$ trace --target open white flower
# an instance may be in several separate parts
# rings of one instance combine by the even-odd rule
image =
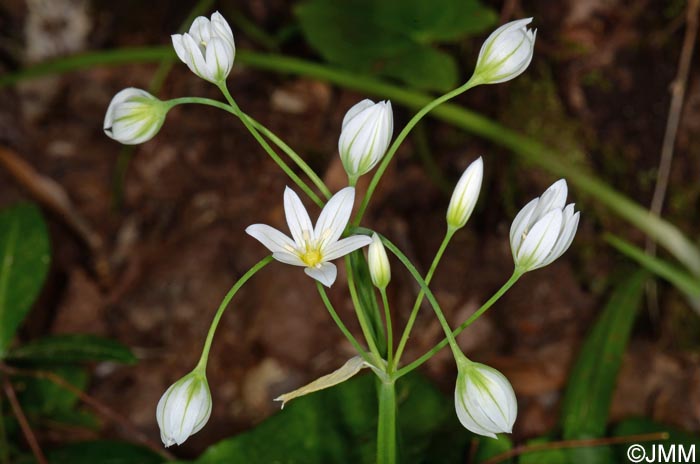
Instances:
[[[337,275],[336,266],[329,262],[371,243],[372,239],[368,236],[360,235],[340,239],[343,232],[350,218],[354,201],[355,188],[346,187],[335,194],[324,207],[314,228],[304,206],[297,194],[287,186],[284,195],[284,206],[286,218],[292,237],[291,238],[271,226],[263,224],[255,224],[248,227],[245,231],[273,252],[273,258],[283,263],[305,267],[305,273],[329,288],[334,282]]]
[[[548,265],[564,253],[572,243],[578,225],[580,213],[574,211],[574,204],[565,205],[567,194],[567,185],[565,179],[560,179],[547,189],[542,196],[532,200],[519,212],[512,224],[510,231],[510,238],[512,253],[516,266],[525,271],[530,271]]]
[[[215,12],[210,19],[202,16],[196,18],[193,22],[188,33],[171,35],[171,39],[176,53],[180,60],[186,64],[192,72],[204,79],[217,85],[226,80],[232,68],[235,56],[235,45],[232,31],[228,23],[219,12]]]

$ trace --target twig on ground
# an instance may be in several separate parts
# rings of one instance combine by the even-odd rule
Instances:
[[[13,387],[10,381],[7,377],[3,377],[3,388],[10,404],[13,412],[18,422],[28,444],[38,464],[47,464],[48,462],[45,457],[37,440],[18,401]]]

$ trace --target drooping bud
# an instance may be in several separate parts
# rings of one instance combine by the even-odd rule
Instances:
[[[372,282],[378,289],[385,289],[391,278],[391,270],[387,254],[384,246],[379,237],[375,232],[372,237],[372,241],[368,248],[368,265]]]
[[[507,23],[498,28],[486,39],[480,51],[473,77],[486,84],[492,84],[504,82],[513,79],[526,70],[532,59],[536,37],[536,30],[529,30],[526,26],[532,22],[532,17]]]
[[[467,222],[473,211],[480,192],[483,176],[483,161],[481,157],[471,163],[463,173],[454,190],[448,208],[446,218],[449,227],[456,230],[462,228]]]
[[[541,197],[536,198],[523,207],[512,223],[510,231],[510,243],[513,256],[516,267],[525,272],[546,266],[563,254],[571,245],[577,229],[580,213],[574,211],[574,204],[565,205],[567,194],[567,185],[565,180],[561,179],[548,188]]]
[[[146,91],[135,88],[126,88],[117,93],[112,99],[106,112],[103,127],[105,134],[118,142],[129,145],[138,144],[148,141],[156,135],[162,126],[168,110],[168,105]]]
[[[203,373],[195,370],[182,378],[169,387],[161,398],[157,406],[156,417],[160,429],[162,441],[166,447],[176,444],[180,445],[185,442],[187,438],[202,429],[209,419],[212,408],[212,401],[206,377]]]
[[[379,162],[386,152],[393,134],[393,116],[391,104],[388,100],[376,103],[366,98],[349,109],[344,118],[338,146],[341,159],[345,170],[350,178],[356,178],[370,171]]]
[[[517,401],[512,387],[506,377],[497,370],[483,364],[476,363],[465,359],[458,363],[458,376],[455,391],[455,406],[457,415],[462,425],[473,433],[493,438],[499,433],[511,433],[517,414]]]
[[[188,33],[171,35],[171,39],[176,53],[180,60],[188,66],[191,71],[201,78],[218,85],[224,82],[228,76],[232,68],[235,56],[235,45],[232,31],[228,23],[219,12],[215,12],[210,19],[202,16],[196,18],[193,22]]]

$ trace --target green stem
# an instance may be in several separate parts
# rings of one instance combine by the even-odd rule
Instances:
[[[379,408],[378,413],[377,444],[377,464],[395,464],[397,460],[397,408],[395,386],[395,379],[379,380],[378,404]]]
[[[383,243],[401,262],[420,286],[422,290],[430,302],[433,309],[446,335],[446,339],[450,346],[456,359],[459,359],[463,355],[457,344],[452,330],[447,322],[443,312],[440,306],[426,282],[421,276],[419,272],[404,253],[390,241],[386,237],[380,236]]]
[[[473,87],[482,83],[478,79],[473,77],[461,86],[433,100],[427,104],[416,113],[401,131],[390,147],[372,178],[357,214],[353,222],[354,225],[359,225],[373,194],[380,180],[397,151],[399,147],[416,124],[427,114],[433,109],[443,103],[463,93]]]
[[[261,123],[240,110],[240,108],[235,108],[228,104],[213,99],[196,97],[183,97],[174,99],[168,101],[170,107],[182,104],[200,104],[214,107],[228,112],[243,120],[247,119],[252,126],[267,137],[296,163],[309,177],[326,198],[330,198],[331,194],[328,188],[325,184],[304,160],[287,144]],[[268,152],[275,162],[283,164],[282,168],[286,173],[291,168],[275,154]]]
[[[700,276],[700,249],[674,225],[658,216],[649,214],[647,209],[616,190],[580,166],[570,162],[558,152],[537,141],[509,129],[479,114],[457,105],[447,103],[432,111],[431,116],[489,140],[511,150],[525,161],[541,167],[551,174],[567,178],[570,183],[608,207],[616,214],[636,226],[664,247],[696,276]],[[254,68],[276,72],[304,76],[339,85],[347,89],[362,92],[389,99],[410,108],[418,109],[432,100],[429,95],[411,90],[374,78],[334,68],[328,65],[280,55],[237,50],[236,61]],[[19,71],[0,76],[0,88],[25,80],[50,75],[56,75],[99,66],[116,66],[140,62],[144,63],[165,60],[177,61],[172,47],[168,46],[139,47],[83,53],[37,64]]]
[[[345,260],[348,286],[353,304],[361,329],[371,351],[378,359],[381,359],[381,355],[376,345],[372,331],[367,321],[365,313],[358,296],[353,272],[349,256],[346,255]]]
[[[451,333],[455,337],[475,321],[489,309],[504,293],[510,289],[523,274],[520,270],[516,269],[508,281],[485,303],[471,316]],[[420,366],[431,358],[439,351],[447,345],[449,341],[445,338],[422,356],[411,363],[400,369],[396,373],[396,378],[402,377]]]
[[[370,356],[362,347],[357,340],[347,328],[338,315],[328,297],[325,289],[320,282],[317,282],[317,288],[325,306],[333,320],[347,339],[353,346],[355,349],[366,362],[376,366],[376,364]]]
[[[414,324],[425,294],[423,290],[421,289],[415,301],[406,326],[404,330],[397,349],[395,359],[395,363],[390,367],[390,371],[393,371],[393,367],[398,366],[399,363]],[[426,275],[425,280],[426,285],[430,284],[436,269],[448,245],[456,230],[448,226],[448,228],[441,244]]]
[[[313,170],[292,148],[266,127],[251,117],[244,113],[254,127],[269,139],[286,154],[303,171],[327,199],[330,199],[332,195],[329,189],[323,181]]]
[[[271,255],[262,259],[252,267],[237,281],[234,284],[223,299],[218,309],[210,326],[200,359],[195,369],[205,373],[208,358],[214,335],[223,314],[231,300],[244,284],[254,275],[273,260]]]
[[[301,188],[312,201],[322,208],[325,204],[316,194],[277,154],[253,125],[250,117],[242,112],[229,92],[224,82],[219,87],[233,110],[233,114],[237,115],[244,125],[257,141],[273,160],[299,188]]]
[[[379,290],[381,295],[385,318],[385,322],[387,330],[387,352],[388,372],[391,373],[393,364],[393,332],[391,314],[390,307],[386,292],[386,288],[380,288]]]

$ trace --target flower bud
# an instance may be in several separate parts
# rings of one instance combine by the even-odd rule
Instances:
[[[212,406],[211,396],[205,375],[195,370],[171,385],[161,398],[157,406],[156,418],[160,429],[162,441],[166,447],[176,444],[180,445],[185,442],[187,438],[202,429],[210,417]]]
[[[193,22],[188,33],[171,35],[171,39],[176,53],[180,60],[188,66],[190,70],[198,76],[217,85],[223,83],[228,76],[232,68],[235,56],[235,45],[232,31],[228,23],[218,11],[211,15],[211,20],[201,16],[196,18]]]
[[[456,230],[461,228],[465,225],[473,211],[478,198],[481,187],[483,176],[483,161],[480,156],[478,159],[471,163],[463,173],[454,190],[448,208],[446,218],[449,227]]]
[[[168,110],[168,105],[146,91],[135,88],[126,88],[117,93],[110,102],[104,119],[103,128],[106,135],[119,142],[130,145],[142,143],[149,140],[157,134],[163,123]]]
[[[390,143],[393,132],[393,115],[390,101],[384,101],[376,103],[366,98],[349,109],[344,118],[338,146],[341,159],[345,170],[350,178],[356,178],[370,171],[383,157]]]
[[[459,362],[459,369],[455,392],[455,406],[457,415],[462,425],[473,433],[493,438],[499,433],[511,433],[517,414],[517,401],[512,387],[504,375],[489,366],[464,359],[464,362]]]
[[[380,289],[385,289],[391,278],[391,271],[389,262],[385,248],[378,235],[375,232],[372,237],[372,241],[368,248],[368,263],[371,279],[374,285]]]
[[[579,220],[579,212],[574,212],[574,204],[565,205],[567,194],[567,185],[565,180],[561,179],[548,188],[541,197],[536,198],[527,204],[518,214],[511,225],[510,234],[511,249],[516,267],[524,272],[536,269],[548,265],[564,253],[572,242],[576,232]]]
[[[486,84],[493,84],[508,81],[520,75],[530,64],[533,54],[536,35],[536,30],[528,30],[526,26],[532,22],[532,17],[507,23],[498,28],[486,39],[480,51],[473,77]]]

